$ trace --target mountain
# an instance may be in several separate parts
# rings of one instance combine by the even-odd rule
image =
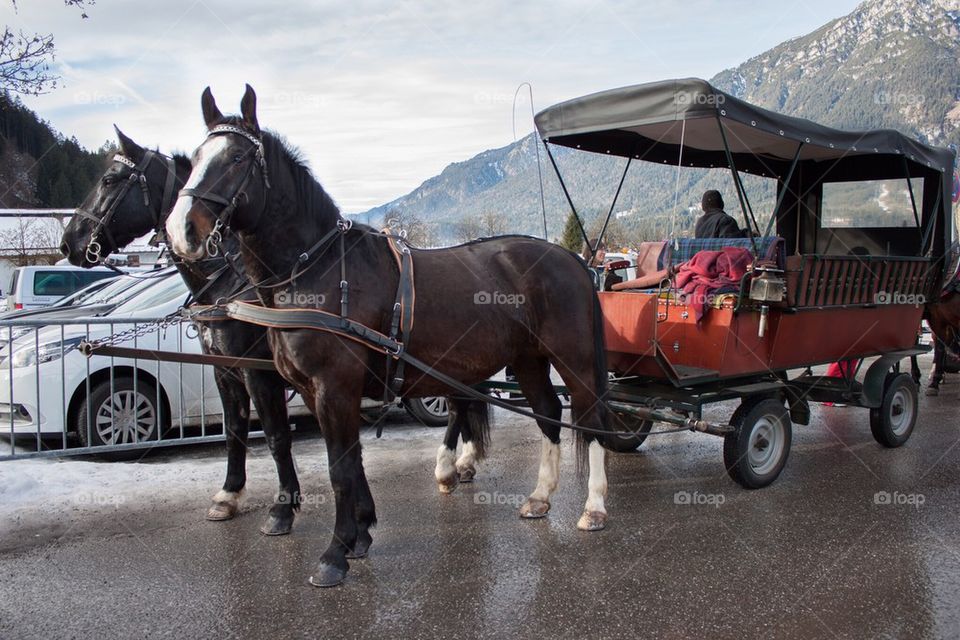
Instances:
[[[960,0],[866,0],[847,16],[834,20],[807,35],[783,43],[709,80],[718,88],[760,106],[843,129],[893,128],[928,143],[943,146],[960,143]],[[465,238],[483,216],[501,215],[508,231],[543,235],[535,139],[533,133],[517,142],[450,165],[407,195],[356,216],[375,225],[390,217],[419,220],[432,230],[428,242],[445,243]],[[630,241],[663,237],[692,228],[700,195],[706,188],[721,188],[733,202],[729,171],[684,171],[641,163],[630,169],[616,209],[614,235]],[[554,154],[578,209],[595,225],[599,214],[607,212],[626,160],[554,148]],[[539,149],[550,239],[560,235],[569,208],[541,145]],[[756,212],[771,211],[774,189],[771,181],[748,176],[745,182]]]
[[[84,149],[75,138],[67,138],[16,99],[0,92],[0,186],[0,208],[74,208],[80,204],[103,170],[104,159],[109,151],[106,147],[94,153]]]

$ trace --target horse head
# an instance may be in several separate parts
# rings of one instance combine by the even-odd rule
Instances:
[[[204,90],[201,100],[202,113],[208,130],[207,137],[192,154],[193,168],[166,223],[167,236],[173,251],[187,260],[197,260],[206,254],[217,255],[223,230],[247,231],[255,229],[266,206],[269,183],[261,131],[256,117],[256,94],[247,84],[241,103],[241,116],[225,117],[218,108],[209,87]]]
[[[141,147],[115,126],[119,142],[119,152],[112,157],[106,170],[71,219],[64,231],[60,249],[72,264],[89,268],[101,262],[106,256],[152,230],[160,231],[163,213],[170,210],[175,196],[177,163],[174,159]]]

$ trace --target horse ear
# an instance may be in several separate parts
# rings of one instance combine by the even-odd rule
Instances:
[[[256,95],[252,87],[246,83],[245,93],[241,101],[241,114],[246,124],[255,131],[259,132],[259,127],[256,114]]]
[[[201,104],[204,121],[207,127],[211,128],[223,119],[223,115],[217,106],[214,98],[209,86],[203,91],[201,99]]]
[[[131,139],[127,136],[114,124],[115,131],[118,137],[121,154],[137,163],[143,156],[144,152],[143,148],[138,145]]]

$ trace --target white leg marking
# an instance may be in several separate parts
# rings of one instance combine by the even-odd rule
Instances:
[[[457,472],[455,465],[455,451],[447,448],[445,445],[441,445],[438,450],[437,455],[437,462],[435,472],[435,477],[442,493],[448,493],[452,492],[458,482]]]
[[[466,442],[463,446],[462,452],[456,462],[456,467],[459,472],[461,472],[466,469],[475,470],[476,464],[476,449],[473,442]]]
[[[595,440],[589,446],[589,466],[588,497],[584,510],[606,513],[604,502],[607,492],[607,480],[605,470],[605,451],[599,442]]]
[[[557,487],[559,482],[560,450],[560,445],[552,443],[548,438],[543,437],[539,472],[538,477],[538,484],[530,496],[530,499],[548,502],[550,497]]]
[[[186,236],[186,218],[193,205],[193,198],[189,196],[180,196],[177,200],[166,222],[166,229],[171,248],[179,255],[190,258],[199,256],[192,255]],[[196,163],[193,168],[184,188],[196,188],[200,185],[206,174],[213,159],[228,146],[228,141],[225,136],[215,136],[206,140],[198,150]]]
[[[222,489],[217,492],[213,498],[213,502],[218,503],[225,503],[237,508],[244,494],[243,489],[239,492],[230,492]]]
[[[593,441],[589,446],[589,464],[588,497],[583,514],[577,524],[579,529],[587,531],[596,531],[604,528],[606,521],[606,512],[604,502],[607,492],[607,482],[604,463],[605,459],[605,451],[598,441]]]

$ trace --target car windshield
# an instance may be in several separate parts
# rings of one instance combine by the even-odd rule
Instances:
[[[119,277],[103,288],[90,294],[87,298],[76,304],[91,305],[113,304],[118,305],[125,303],[154,285],[159,281],[167,279],[167,276],[161,275],[151,277],[127,275]],[[175,273],[171,269],[170,274]]]
[[[116,282],[116,278],[109,278],[96,281],[86,287],[54,303],[51,307],[60,307],[75,306],[83,304],[87,304],[88,300],[107,287]]]
[[[173,272],[166,276],[147,281],[147,286],[137,290],[136,294],[128,298],[112,312],[119,315],[127,314],[135,316],[144,310],[181,298],[185,297],[188,291],[186,286],[179,274]]]

